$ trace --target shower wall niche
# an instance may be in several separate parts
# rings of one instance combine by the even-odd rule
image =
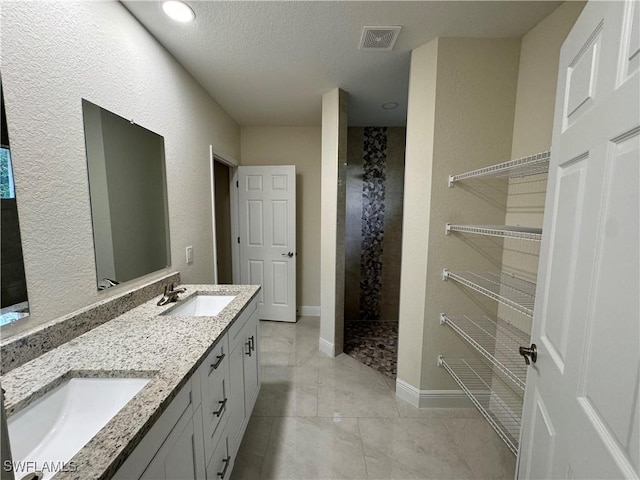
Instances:
[[[383,363],[388,364],[386,370],[392,369],[395,376],[395,358],[397,354],[397,330],[399,306],[401,256],[405,144],[406,130],[401,127],[348,127],[345,235],[345,352],[352,354],[354,346],[363,350],[355,357],[377,369],[370,361],[372,357],[380,356],[389,357]]]

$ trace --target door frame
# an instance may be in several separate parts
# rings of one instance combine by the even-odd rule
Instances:
[[[238,236],[238,191],[235,187],[237,179],[237,167],[241,164],[236,159],[228,155],[217,153],[213,145],[210,145],[210,185],[212,224],[212,237],[214,283],[218,284],[217,242],[216,237],[215,191],[215,184],[214,161],[217,161],[229,167],[230,208],[232,264],[232,278],[234,284],[238,284],[240,271],[239,268],[239,248],[238,244],[235,240]]]

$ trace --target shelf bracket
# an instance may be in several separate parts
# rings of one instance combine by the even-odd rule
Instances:
[[[454,186],[454,177],[451,175],[449,175],[448,178],[448,187],[451,188]]]
[[[437,366],[442,367],[443,365],[443,357],[442,355],[438,355],[437,360]]]
[[[441,313],[439,319],[439,323],[442,325],[446,324],[446,315],[445,313]]]
[[[452,224],[448,223],[446,225],[445,231],[445,235],[450,235],[451,233],[451,225]]]
[[[449,273],[448,269],[444,269],[443,272],[442,278],[445,282],[449,277]]]

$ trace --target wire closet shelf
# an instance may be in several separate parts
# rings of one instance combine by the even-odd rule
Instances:
[[[512,452],[517,455],[522,413],[523,398],[522,391],[515,390],[495,373],[490,366],[480,360],[460,359],[446,359],[439,355],[438,362],[452,377],[498,434]]]
[[[463,271],[465,272],[452,272],[446,269],[442,273],[444,280],[451,279],[525,315],[532,318],[535,299],[536,284],[525,281],[507,273],[479,272]]]
[[[523,227],[519,226],[499,225],[464,225],[446,224],[446,234],[448,235],[452,232],[457,232],[477,234],[488,236],[526,240],[540,242],[542,238],[542,229],[538,228]]]
[[[465,315],[459,316],[451,316],[442,312],[439,323],[447,325],[473,347],[487,360],[518,387],[524,392],[527,369],[525,362],[519,353],[519,346],[528,345],[530,340],[528,335],[502,319],[496,319],[485,316],[471,318]]]
[[[475,178],[489,176],[497,178],[503,177],[510,178],[518,178],[533,175],[547,173],[549,168],[550,152],[546,151],[537,154],[512,160],[506,162],[459,174],[449,176],[448,184],[451,188],[455,182]]]

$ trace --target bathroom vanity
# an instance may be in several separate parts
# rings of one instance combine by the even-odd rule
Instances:
[[[234,460],[260,389],[259,350],[257,296],[260,286],[232,285],[188,285],[179,302],[156,306],[157,297],[7,373],[2,378],[10,430],[12,416],[47,397],[55,388],[74,378],[144,378],[149,380],[70,460],[69,467],[55,473],[55,479],[228,479],[233,468]],[[213,317],[202,311],[184,310],[187,302],[195,303],[207,296],[224,297],[225,305]],[[15,479],[21,479],[27,472],[15,471]],[[38,460],[53,462],[59,459],[47,458]]]

